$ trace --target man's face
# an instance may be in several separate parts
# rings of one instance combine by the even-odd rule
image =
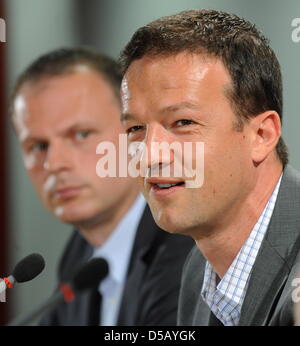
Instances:
[[[101,156],[96,154],[96,147],[102,141],[111,141],[118,149],[118,135],[124,132],[119,120],[120,114],[120,106],[109,84],[96,72],[88,69],[56,77],[47,77],[36,83],[28,83],[23,86],[15,101],[13,118],[17,133],[22,146],[24,161],[30,177],[42,200],[49,210],[63,221],[79,225],[87,223],[87,225],[106,220],[114,213],[121,200],[125,199],[129,189],[133,188],[134,180],[127,178],[99,178],[96,173],[96,164]]]
[[[231,84],[231,79],[224,66],[219,60],[191,54],[181,53],[175,56],[165,57],[144,57],[133,62],[127,71],[122,83],[122,95],[123,109],[122,122],[128,134],[129,143],[135,141],[144,141],[149,154],[151,142],[181,142],[183,147],[185,142],[204,142],[204,182],[201,188],[187,188],[185,178],[140,178],[140,185],[158,224],[167,231],[199,235],[199,228],[203,232],[210,232],[221,223],[225,226],[242,205],[253,185],[253,166],[251,156],[251,142],[254,138],[247,123],[240,133],[233,128],[236,118],[225,91]],[[163,156],[148,158],[148,168],[154,165],[175,164],[172,160],[165,162]],[[157,183],[180,183],[180,185],[165,188]],[[192,159],[194,168],[197,159],[193,153]]]

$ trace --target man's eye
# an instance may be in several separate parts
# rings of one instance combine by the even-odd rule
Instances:
[[[126,130],[127,134],[133,133],[138,131],[144,129],[144,126],[133,126]]]
[[[46,142],[40,142],[36,143],[30,146],[29,151],[32,152],[41,152],[47,150],[48,146],[48,143]]]
[[[91,131],[89,130],[83,130],[75,132],[75,138],[78,140],[82,140],[88,137],[91,133]]]
[[[177,127],[178,126],[185,126],[194,124],[194,121],[185,119],[182,119],[176,122]]]

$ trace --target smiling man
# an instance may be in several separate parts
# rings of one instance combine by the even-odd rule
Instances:
[[[180,236],[175,239],[157,227],[143,198],[139,193],[136,180],[129,176],[122,177],[112,176],[99,177],[96,173],[96,168],[100,155],[95,152],[100,142],[109,142],[119,155],[119,135],[125,135],[120,120],[121,105],[120,98],[121,73],[117,64],[111,59],[95,52],[85,49],[61,49],[47,54],[39,58],[30,65],[18,79],[12,99],[12,112],[13,122],[21,145],[26,169],[41,199],[50,212],[61,221],[72,225],[75,229],[62,257],[59,269],[59,282],[70,282],[79,267],[93,257],[104,257],[109,265],[109,274],[100,284],[96,291],[80,295],[71,303],[61,305],[54,311],[43,318],[42,325],[175,325],[181,273],[184,260],[192,245],[191,239]]]
[[[298,258],[299,246],[300,175],[288,165],[287,149],[281,137],[282,101],[282,88],[280,66],[265,37],[250,23],[236,16],[212,10],[194,10],[159,19],[137,30],[123,51],[121,58],[124,70],[122,94],[123,106],[122,121],[130,142],[137,141],[143,142],[148,154],[141,155],[141,163],[147,155],[147,174],[140,178],[141,187],[158,225],[169,232],[190,235],[197,245],[187,260],[184,271],[180,298],[178,322],[182,325],[211,325],[215,324],[232,325],[288,325],[293,323],[291,292],[291,283]],[[151,152],[152,144],[157,142],[204,144],[204,181],[202,187],[188,188],[186,176],[152,177],[151,172],[154,167],[174,166],[176,156],[172,151],[169,157]],[[190,160],[194,168],[199,157],[192,153]]]

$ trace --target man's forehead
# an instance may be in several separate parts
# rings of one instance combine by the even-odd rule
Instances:
[[[139,84],[139,88],[144,86],[142,85],[145,81],[149,81],[152,83],[149,91],[157,86],[169,88],[172,88],[172,83],[176,83],[173,85],[178,88],[178,82],[185,81],[197,82],[203,79],[208,73],[221,81],[231,82],[231,78],[223,63],[219,58],[208,56],[205,54],[201,54],[182,52],[175,55],[163,56],[146,56],[132,62],[127,71],[123,79],[123,91],[128,92],[135,84]]]
[[[153,112],[168,114],[180,111],[197,111],[209,106],[214,99],[226,97],[226,91],[231,84],[231,79],[229,74],[220,60],[215,58],[210,58],[195,54],[182,54],[176,56],[147,58],[147,57],[135,61],[129,68],[123,80],[122,89],[123,113],[121,119],[123,121],[134,119],[137,114]],[[152,68],[157,70],[156,76],[154,76]],[[146,70],[150,66],[149,72]]]
[[[72,112],[74,116],[81,112],[94,113],[98,114],[96,110],[101,111],[101,109],[114,101],[114,94],[108,85],[104,90],[102,83],[94,80],[79,77],[85,72],[77,72],[67,75],[46,77],[36,82],[26,82],[20,89],[13,105],[13,110],[15,114],[21,110],[36,114],[37,113],[48,114],[49,112],[60,113],[67,113]],[[105,80],[102,82],[108,84]]]
[[[231,77],[221,61],[215,58],[203,59],[196,54],[192,55],[182,54],[175,57],[153,58],[150,59],[146,57],[135,61],[130,66],[122,81],[122,94],[123,108],[133,101],[140,103],[143,94],[150,103],[150,96],[161,100],[175,97],[174,102],[178,103],[186,100],[180,99],[180,94],[183,94],[185,99],[189,93],[194,100],[197,92],[203,93],[205,89],[224,93],[224,90],[231,86]]]
[[[24,93],[20,93],[14,100],[12,118],[17,130],[26,126],[27,129],[34,132],[42,130],[45,128],[60,129],[62,132],[72,128],[87,126],[94,126],[99,125],[100,116],[95,108],[96,107],[90,107],[92,104],[78,99],[76,104],[69,104],[65,98],[54,107],[53,102],[57,102],[57,99],[54,100],[51,98],[45,101],[37,101],[37,94],[33,93],[28,94]],[[61,107],[63,102],[66,106]]]

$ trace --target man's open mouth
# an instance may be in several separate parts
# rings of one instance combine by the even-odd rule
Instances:
[[[156,185],[158,188],[163,189],[168,189],[175,186],[180,186],[185,184],[184,182],[181,182],[177,183],[162,183],[154,184],[152,185]]]
[[[157,197],[159,196],[163,197],[185,188],[185,181],[181,180],[181,181],[173,179],[152,178],[147,178],[146,182],[150,188],[150,192],[154,193]]]

